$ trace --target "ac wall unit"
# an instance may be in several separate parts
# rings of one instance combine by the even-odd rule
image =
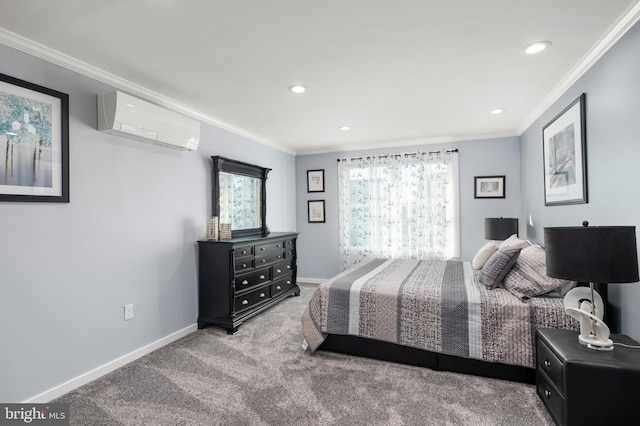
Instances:
[[[199,121],[119,91],[98,95],[98,130],[141,141],[154,143],[173,148],[179,149],[196,150],[199,142],[200,128]]]

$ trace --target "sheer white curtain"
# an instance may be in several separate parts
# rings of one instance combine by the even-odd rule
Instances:
[[[457,150],[432,153],[416,153],[341,159],[338,164],[340,241],[341,267],[345,269],[368,258],[401,258],[422,259],[435,258],[444,259],[459,256],[458,158]]]

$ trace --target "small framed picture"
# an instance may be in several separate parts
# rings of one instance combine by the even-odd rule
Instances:
[[[307,192],[311,193],[312,192],[324,192],[324,169],[320,169],[318,170],[307,170]]]
[[[308,223],[325,223],[325,200],[308,200]]]
[[[505,176],[478,176],[474,178],[475,183],[474,188],[474,198],[505,198]]]

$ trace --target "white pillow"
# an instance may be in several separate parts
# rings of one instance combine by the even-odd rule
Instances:
[[[515,233],[508,238],[501,243],[499,245],[499,249],[504,249],[508,247],[515,248],[519,248],[523,249],[532,245],[531,244],[530,242],[526,240],[519,239]]]
[[[493,241],[489,241],[477,252],[472,261],[472,265],[473,269],[478,270],[482,269],[482,268],[490,257],[498,250],[498,245]]]

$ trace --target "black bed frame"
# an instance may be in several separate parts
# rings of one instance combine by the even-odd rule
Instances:
[[[444,354],[372,339],[357,336],[329,334],[318,349],[333,352],[428,368],[439,371],[448,371],[479,376],[525,383],[535,384],[536,370],[531,368],[500,363],[496,363]],[[609,326],[613,334],[617,329],[612,313],[614,308],[608,303],[608,294],[606,285],[595,283],[594,288],[602,297],[605,307],[605,321]],[[588,286],[588,283],[578,283],[579,286]]]
[[[466,358],[428,351],[406,346],[355,336],[330,334],[318,349],[333,352],[375,359],[428,368],[440,371],[448,371],[486,377],[532,384],[535,384],[535,369],[521,366],[517,366]]]

